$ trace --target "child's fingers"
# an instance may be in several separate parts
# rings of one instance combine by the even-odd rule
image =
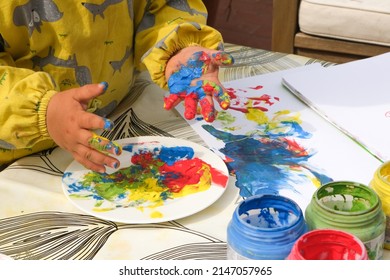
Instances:
[[[164,97],[164,107],[166,110],[170,110],[175,107],[175,106],[181,102],[181,97],[177,94],[170,94],[166,97]]]
[[[120,155],[122,152],[122,147],[117,143],[106,138],[93,133],[91,138],[90,136],[88,142],[89,146],[96,150],[106,154],[109,153],[115,155]]]
[[[196,93],[191,93],[187,95],[184,100],[184,106],[185,110],[184,113],[184,117],[189,120],[193,119],[196,115],[197,111],[197,108],[198,98]]]
[[[234,60],[233,56],[228,53],[221,51],[217,51],[219,52],[212,53],[212,63],[213,63],[219,66],[228,66],[234,64]]]
[[[214,121],[216,116],[216,112],[213,104],[209,101],[207,97],[205,97],[201,99],[200,98],[199,102],[201,109],[202,115],[205,121],[208,122],[212,122]]]
[[[106,130],[110,130],[114,127],[114,123],[109,119],[101,117],[92,113],[86,112],[82,112],[77,119],[79,127],[84,129],[91,130],[102,129]]]
[[[217,99],[217,100],[221,108],[225,110],[229,108],[230,104],[230,98],[226,91],[224,91],[224,89],[220,87],[219,91],[213,96]]]
[[[108,166],[112,168],[119,168],[120,162],[116,159],[111,157],[92,148],[82,145],[78,145],[77,151],[73,153],[74,158],[86,168],[94,171],[103,173],[107,169],[104,167]]]
[[[213,96],[218,102],[222,109],[226,110],[230,105],[230,98],[226,91],[223,87],[212,81],[208,80],[204,80],[203,82],[202,80],[202,89],[206,95]]]
[[[91,84],[83,86],[79,88],[78,89],[77,94],[74,96],[75,100],[81,103],[84,103],[88,102],[92,99],[102,94],[106,91],[108,87],[108,83],[104,82],[103,82],[99,84]]]

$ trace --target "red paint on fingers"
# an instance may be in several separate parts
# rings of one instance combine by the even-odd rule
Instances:
[[[197,94],[193,93],[191,93],[187,95],[184,101],[185,110],[184,114],[185,118],[189,120],[193,119],[196,115],[197,111],[197,105],[198,99]]]
[[[175,107],[178,102],[180,99],[179,95],[175,94],[171,94],[167,97],[164,97],[164,107],[166,110],[170,110],[174,107]]]
[[[208,122],[213,122],[215,119],[216,115],[214,106],[205,98],[204,98],[200,100],[200,105],[202,110],[202,114],[205,121]]]

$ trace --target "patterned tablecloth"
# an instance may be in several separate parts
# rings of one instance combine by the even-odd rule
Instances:
[[[182,219],[156,224],[124,224],[107,221],[85,214],[72,205],[62,192],[62,175],[72,160],[71,156],[59,147],[17,161],[0,171],[0,252],[16,259],[143,259],[226,259],[226,229],[233,212],[241,198],[232,178],[221,198],[203,211]],[[176,111],[164,111],[162,99],[164,92],[151,82],[147,73],[142,73],[136,82],[131,95],[116,111],[111,117],[115,122],[115,129],[103,135],[111,139],[120,139],[134,136],[149,135],[170,136],[186,139],[200,144],[204,144],[200,138]],[[227,44],[225,49],[235,57],[235,66],[221,69],[220,76],[222,82],[297,67],[315,62],[328,63],[304,57]]]

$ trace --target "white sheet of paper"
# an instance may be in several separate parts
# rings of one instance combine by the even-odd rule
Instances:
[[[307,66],[307,71],[291,72],[283,76],[283,82],[295,95],[344,132],[359,143],[382,161],[390,160],[390,52],[382,55],[325,68],[321,67],[312,68]]]
[[[285,164],[284,159],[290,160],[289,155],[283,156],[285,151],[280,151],[277,145],[267,153],[260,149],[251,150],[252,157],[248,160],[265,167],[258,170],[258,174],[253,175],[253,181],[267,179],[270,190],[275,186],[282,190],[278,193],[296,201],[304,210],[315,189],[312,170],[328,176],[334,180],[353,181],[368,185],[381,162],[324,119],[298,99],[282,85],[282,77],[290,73],[307,70],[306,66],[293,69],[241,79],[224,83],[227,89],[234,89],[236,97],[232,99],[231,107],[247,108],[248,100],[253,97],[258,98],[268,94],[270,103],[263,101],[248,103],[252,106],[264,107],[267,121],[262,125],[254,122],[252,116],[231,108],[223,112],[219,109],[221,116],[228,114],[229,118],[218,117],[213,123],[207,123],[202,118],[198,117],[188,122],[210,148],[223,157],[223,152],[227,145],[227,141],[216,138],[206,130],[206,126],[211,126],[216,130],[231,135],[246,135],[261,142],[266,142],[270,139],[285,144],[284,138],[294,141],[299,146],[303,147],[311,156],[307,159],[298,160],[296,164]],[[289,120],[296,120],[304,132],[309,133],[310,137],[300,137],[294,134],[294,126],[289,124]],[[240,157],[242,149],[241,144],[232,136],[229,148],[237,147],[236,159]],[[272,172],[272,168],[281,170],[287,174],[286,179],[267,172]],[[183,101],[176,107],[180,114],[184,115]],[[309,67],[313,70],[322,67],[317,65]]]

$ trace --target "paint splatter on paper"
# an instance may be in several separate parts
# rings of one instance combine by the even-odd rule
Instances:
[[[266,91],[268,87],[256,84],[245,87],[238,88],[226,87],[230,98],[230,106],[228,110],[219,112],[216,120],[212,125],[202,122],[193,126],[202,137],[206,137],[208,143],[213,150],[220,153],[229,168],[229,172],[236,177],[236,185],[240,190],[240,196],[245,197],[261,194],[281,194],[286,191],[300,195],[305,195],[308,199],[313,191],[313,186],[317,187],[333,180],[310,162],[310,158],[315,155],[315,150],[304,145],[313,135],[302,127],[302,121],[299,112],[293,112],[286,108],[289,104],[282,103],[283,99],[281,96],[274,96]]]
[[[118,208],[133,207],[141,211],[148,207],[155,210],[149,215],[153,218],[161,218],[163,214],[157,208],[175,199],[197,193],[206,191],[213,185],[225,188],[229,177],[200,158],[196,156],[192,147],[181,146],[167,147],[159,145],[147,145],[151,143],[133,143],[122,146],[123,151],[131,153],[131,165],[109,174],[104,174],[91,171],[86,173],[81,171],[66,172],[62,179],[68,187],[68,192],[71,198],[95,200],[93,211],[110,211]]]

